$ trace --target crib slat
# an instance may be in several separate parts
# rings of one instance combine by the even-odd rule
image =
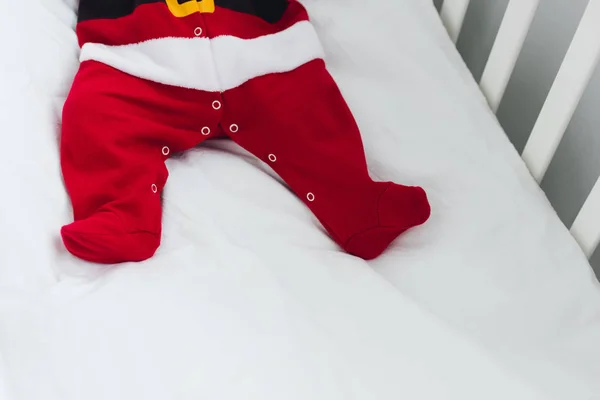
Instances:
[[[581,21],[536,123],[522,155],[532,174],[538,182],[542,180],[590,79],[600,56],[600,0],[590,0]]]
[[[452,40],[456,42],[460,33],[464,20],[470,0],[445,0],[442,6],[441,13],[441,18]]]
[[[590,258],[600,241],[600,178],[599,178],[583,206],[570,229],[571,233],[579,243],[587,257]]]
[[[511,0],[507,8],[481,79],[480,86],[483,92],[486,96],[489,104],[493,111],[496,112],[503,96],[526,37],[539,4],[540,0]]]

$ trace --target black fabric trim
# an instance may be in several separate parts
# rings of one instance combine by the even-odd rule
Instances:
[[[94,19],[114,19],[126,16],[132,13],[138,5],[150,3],[162,2],[164,0],[80,0],[78,11],[78,21],[81,22]]]
[[[281,19],[285,13],[289,4],[288,0],[252,0],[253,5],[255,10],[255,15],[271,23],[275,23]]]
[[[164,0],[80,0],[78,14],[78,21],[81,22],[94,19],[114,19],[124,17],[132,13],[138,5],[151,3],[164,2]],[[248,14],[257,16],[271,23],[276,22],[281,19],[287,8],[288,4],[288,0],[214,0],[217,6]],[[188,0],[177,0],[180,4],[184,3]]]

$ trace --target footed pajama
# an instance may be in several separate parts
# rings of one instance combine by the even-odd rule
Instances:
[[[167,181],[166,159],[176,152],[185,151],[208,139],[225,135],[272,167],[316,216],[335,241],[348,252],[365,259],[377,258],[401,232],[427,221],[430,211],[425,193],[420,187],[408,187],[389,182],[374,182],[369,176],[358,127],[335,82],[327,72],[318,40],[303,7],[295,1],[283,1],[283,7],[270,7],[267,15],[258,14],[260,0],[237,2],[230,0],[215,4],[207,0],[200,2],[144,1],[124,7],[118,0],[104,1],[100,7],[92,0],[81,0],[78,28],[82,61],[63,111],[63,129],[61,143],[61,162],[65,183],[73,204],[74,222],[62,228],[63,241],[70,252],[83,259],[101,263],[140,261],[152,256],[161,242],[161,192]]]

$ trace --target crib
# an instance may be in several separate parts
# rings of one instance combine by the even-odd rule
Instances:
[[[522,157],[535,179],[540,182],[543,178],[582,96],[597,65],[600,54],[600,36],[599,32],[600,6],[597,1],[590,1],[586,8],[577,30],[525,147],[522,153]],[[539,4],[541,0],[527,0],[525,1],[510,1],[507,8],[479,84],[489,103],[491,110],[497,111]],[[591,257],[600,240],[600,179],[595,185],[570,228],[570,232],[576,239],[587,256]],[[469,0],[445,0],[441,9],[441,16],[452,40],[456,42],[468,8]]]

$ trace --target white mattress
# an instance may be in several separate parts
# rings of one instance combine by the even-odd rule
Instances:
[[[165,192],[164,243],[155,258],[145,263],[103,267],[82,262],[65,253],[57,234],[61,225],[70,221],[69,201],[62,185],[57,147],[60,110],[77,64],[77,45],[73,30],[75,0],[33,0],[36,8],[0,1],[0,127],[3,149],[0,159],[0,399],[15,400],[315,399],[461,399],[600,399],[600,289],[586,260],[537,187],[490,112],[428,1],[398,0],[374,7],[359,0],[305,0],[326,48],[328,62],[362,128],[372,176],[426,187],[434,213],[427,224],[404,235],[381,257],[370,264],[340,252],[308,211],[264,166],[227,141],[217,141],[168,162],[171,175]]]

